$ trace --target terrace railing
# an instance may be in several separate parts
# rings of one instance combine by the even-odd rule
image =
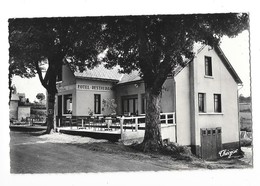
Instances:
[[[83,129],[104,130],[110,131],[115,130],[119,130],[123,131],[130,130],[134,131],[143,130],[145,129],[145,115],[142,115],[138,116],[124,116],[118,117],[90,116],[70,116],[66,117],[64,116],[60,117],[56,117],[56,123],[57,127],[73,127],[79,129]],[[174,111],[169,113],[162,113],[160,114],[161,126],[168,125],[172,124],[175,125],[175,115]]]

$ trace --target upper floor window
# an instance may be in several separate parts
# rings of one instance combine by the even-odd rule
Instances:
[[[205,56],[205,75],[208,76],[212,76],[212,58],[207,56]]]
[[[199,112],[206,112],[205,103],[205,96],[206,98],[205,93],[199,93],[198,96],[198,104]]]
[[[218,113],[222,112],[221,103],[221,94],[214,94],[214,112],[220,112]]]

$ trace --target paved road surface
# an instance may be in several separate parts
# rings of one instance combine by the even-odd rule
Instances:
[[[157,160],[153,160],[150,156],[136,157],[137,158],[130,157],[126,154],[118,154],[99,151],[92,148],[92,150],[88,149],[86,144],[52,143],[38,143],[42,140],[38,136],[34,136],[27,133],[11,132],[10,152],[11,166],[11,173],[64,173],[87,172],[103,172],[126,171],[152,171],[171,170],[180,168],[184,169],[188,169],[188,167],[179,163],[178,166],[167,165],[167,162],[161,162]]]
[[[40,136],[35,133],[9,132],[11,137],[10,146],[11,173],[84,173],[134,171],[152,171],[175,170],[205,169],[230,168],[247,168],[252,167],[246,162],[238,160],[207,162],[198,159],[193,161],[176,160],[168,156],[157,155],[153,154],[146,154],[138,152],[128,147],[118,144],[95,140],[91,138],[84,138],[77,136],[72,136],[64,134],[56,134]]]

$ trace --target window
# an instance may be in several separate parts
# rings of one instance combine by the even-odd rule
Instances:
[[[212,76],[212,61],[211,57],[205,56],[205,75],[208,76]]]
[[[67,94],[69,95],[64,95],[64,105],[63,103],[64,107],[64,114],[72,114],[72,94]]]
[[[220,112],[218,113],[222,112],[221,105],[221,95],[219,94],[214,94],[214,112]]]
[[[62,116],[62,95],[59,95],[58,98],[57,102],[58,108],[58,116]]]
[[[94,94],[94,114],[101,114],[101,95],[99,94]]]
[[[122,109],[123,114],[127,114],[128,113],[132,115],[134,115],[138,114],[138,100],[137,96],[131,96],[127,97],[123,97],[122,100],[122,107],[123,111]]]
[[[205,107],[205,93],[199,93],[198,96],[198,102],[199,112],[206,112]]]

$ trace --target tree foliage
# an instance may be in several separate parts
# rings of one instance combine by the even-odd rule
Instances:
[[[94,64],[97,60],[97,54],[99,53],[97,39],[93,33],[98,33],[97,25],[96,22],[90,21],[94,18],[30,18],[32,19],[25,18],[9,19],[9,40],[10,46],[9,50],[10,58],[9,62],[10,64],[10,74],[13,74],[28,78],[34,77],[37,72],[42,84],[47,90],[52,89],[50,81],[53,75],[57,76],[60,71],[61,66],[66,59],[74,60],[71,64],[74,68],[77,66],[84,67],[83,63],[86,59]],[[41,72],[41,65],[48,62],[48,68],[44,77]],[[94,40],[97,43],[93,43]]]
[[[178,65],[184,65],[187,60],[191,60],[193,57],[193,47],[195,42],[199,42],[203,44],[207,44],[213,46],[218,44],[222,36],[226,35],[230,37],[234,37],[248,27],[248,14],[243,14],[230,13],[228,14],[209,14],[187,15],[162,15],[138,16],[104,17],[105,26],[102,35],[102,40],[105,41],[104,47],[108,49],[106,57],[104,60],[107,64],[108,67],[119,64],[123,68],[123,72],[129,72],[135,69],[140,70],[140,74],[148,86],[161,87],[163,80],[161,80],[161,74],[169,74]]]
[[[12,76],[15,75],[28,78],[33,77],[38,74],[41,84],[46,88],[48,95],[48,107],[47,132],[48,134],[53,127],[54,109],[54,104],[55,94],[57,93],[56,84],[57,78],[60,74],[63,63],[67,63],[74,71],[77,67],[80,70],[84,70],[86,62],[93,64],[97,63],[98,59],[97,53],[100,53],[99,44],[97,37],[101,28],[93,18],[88,18],[23,18],[9,19],[9,41],[10,45],[9,52],[9,87],[11,91]],[[42,73],[42,66],[47,63],[48,67],[44,76]]]
[[[41,101],[45,100],[45,95],[42,93],[38,93],[36,96],[37,99]]]
[[[213,46],[218,45],[222,36],[226,35],[230,37],[234,37],[244,30],[248,28],[248,15],[241,13],[231,13],[227,14],[208,14],[186,15],[158,15],[136,16],[105,17],[102,19],[103,23],[103,31],[101,37],[104,49],[106,49],[106,55],[103,60],[108,68],[119,64],[123,68],[122,72],[128,73],[134,70],[138,70],[145,84],[146,100],[146,124],[144,140],[141,146],[144,151],[159,150],[162,145],[162,141],[160,131],[160,96],[163,84],[169,75],[173,76],[174,70],[177,66],[184,66],[186,62],[192,60],[194,56],[193,47],[195,43],[199,43]]]
[[[154,149],[158,149],[162,144],[159,126],[160,122],[160,95],[163,84],[168,76],[172,74],[175,68],[180,65],[185,65],[187,60],[192,60],[194,56],[193,51],[194,43],[198,42],[213,46],[218,44],[223,35],[234,37],[244,30],[248,28],[248,14],[242,13],[230,13],[226,14],[204,14],[182,15],[154,15],[132,16],[90,17],[80,18],[49,18],[27,19],[9,19],[10,62],[10,74],[15,74],[24,77],[31,77],[38,73],[41,83],[52,97],[48,101],[53,104],[56,91],[56,79],[64,61],[68,62],[73,71],[78,68],[83,71],[85,67],[92,68],[103,61],[108,69],[120,64],[123,73],[129,73],[133,70],[138,70],[145,83],[146,99],[147,99],[146,126],[145,136],[143,146],[145,150]],[[41,63],[48,61],[48,68],[45,76],[43,77],[41,71]],[[53,114],[49,114],[47,118],[53,119]],[[99,56],[100,52],[104,54],[102,60]]]

